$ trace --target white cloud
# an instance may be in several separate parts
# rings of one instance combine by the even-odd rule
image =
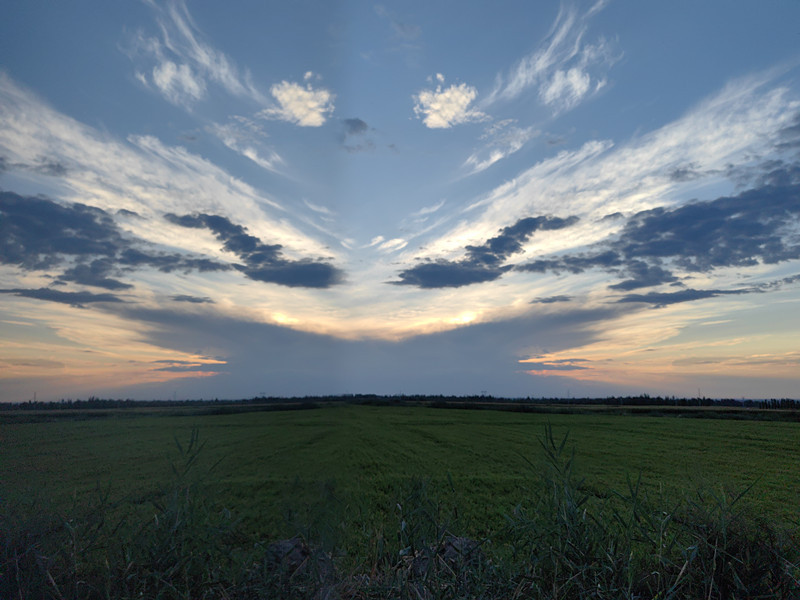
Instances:
[[[198,30],[183,0],[173,0],[161,6],[153,0],[148,2],[155,12],[160,31],[160,37],[147,37],[140,33],[134,38],[130,54],[132,59],[154,61],[152,69],[137,69],[136,77],[147,85],[153,84],[167,100],[175,104],[188,106],[204,97],[209,82],[214,82],[232,95],[250,98],[260,103],[264,103],[264,96],[253,86],[248,72],[241,73],[225,54],[201,40],[202,34]],[[147,70],[153,74],[149,82],[144,74]]]
[[[479,154],[475,153],[469,156],[465,161],[464,166],[470,169],[471,174],[477,173],[486,169],[507,156],[504,152],[496,148],[492,148],[485,158],[481,159]]]
[[[477,89],[464,83],[452,85],[443,89],[442,85],[438,85],[434,90],[423,90],[413,97],[415,102],[414,111],[417,116],[423,119],[423,123],[429,128],[448,128],[458,124],[486,119],[486,115],[469,106],[477,96]],[[444,83],[444,77],[440,74],[436,74],[437,82]]]
[[[374,237],[366,247],[373,247],[383,242],[386,239],[381,235],[379,235]]]
[[[620,55],[609,41],[601,38],[596,44],[586,44],[584,40],[590,18],[606,5],[605,0],[598,1],[587,11],[581,14],[569,0],[564,0],[551,30],[541,46],[531,54],[521,59],[506,77],[498,76],[496,86],[483,102],[483,106],[488,106],[499,100],[512,100],[530,88],[538,88],[541,101],[558,113],[572,108],[605,85],[605,72],[619,60]]]
[[[379,245],[379,249],[382,251],[389,252],[400,250],[406,246],[408,242],[405,240],[400,238],[396,238],[384,242]]]
[[[198,247],[199,237],[185,231],[178,235],[163,224],[162,217],[167,211],[181,214],[199,211],[227,216],[233,222],[246,225],[251,234],[284,246],[287,255],[308,255],[327,256],[332,253],[325,243],[308,235],[287,220],[290,215],[278,202],[206,159],[179,146],[168,146],[152,136],[130,136],[127,141],[117,140],[57,112],[0,73],[0,154],[16,165],[34,165],[43,157],[69,167],[55,182],[59,187],[56,197],[65,201],[74,201],[101,208],[113,214],[119,209],[132,210],[144,218],[124,221],[124,228],[136,236],[149,242],[215,255],[220,246],[209,237],[208,246]]]
[[[186,104],[200,99],[205,95],[206,89],[204,80],[196,75],[187,64],[178,65],[168,60],[160,63],[153,68],[152,77],[154,84],[169,101],[175,104]]]
[[[327,216],[332,216],[335,214],[330,209],[324,206],[312,203],[306,199],[302,200],[306,206],[313,211],[320,214]]]
[[[228,148],[244,156],[261,167],[272,172],[280,173],[285,163],[279,154],[272,149],[266,148],[259,150],[256,146],[262,145],[260,140],[266,136],[257,123],[244,117],[233,117],[231,121],[224,125],[212,124],[205,129],[218,137]]]
[[[266,118],[282,120],[302,126],[318,127],[324,124],[328,115],[333,112],[335,96],[327,89],[315,89],[309,84],[304,87],[297,83],[284,81],[272,86],[270,91],[280,106],[265,109],[258,114]]]
[[[434,205],[423,208],[409,215],[413,218],[426,216],[435,213],[445,205],[446,201],[444,199]]]
[[[408,240],[401,238],[395,238],[387,240],[383,235],[377,235],[371,239],[369,243],[359,246],[363,249],[370,248],[377,248],[379,251],[387,253],[402,249],[408,245]],[[385,273],[382,277],[386,277]]]
[[[557,70],[549,81],[540,88],[540,96],[545,104],[552,105],[557,104],[566,109],[571,108],[580,102],[590,89],[591,81],[589,74],[574,66],[567,71]]]
[[[274,151],[270,151],[269,156],[265,157],[261,156],[256,149],[248,146],[240,150],[241,154],[264,169],[274,172],[280,172],[280,168],[283,164],[283,161],[279,155]]]
[[[468,168],[472,174],[482,171],[499,161],[518,151],[531,139],[540,133],[532,127],[522,128],[514,126],[515,120],[509,119],[494,124],[487,128],[481,138],[488,141],[487,146],[469,156],[464,163],[464,167]]]
[[[582,220],[571,229],[571,236],[542,234],[533,238],[527,250],[535,255],[575,249],[603,240],[617,231],[624,221],[601,221],[603,217],[616,212],[630,214],[659,206],[677,205],[698,197],[698,193],[722,194],[735,192],[735,184],[723,173],[746,171],[751,162],[774,153],[770,144],[780,130],[788,125],[800,107],[800,102],[784,87],[767,88],[775,73],[758,78],[747,78],[732,83],[715,95],[700,103],[681,118],[650,133],[616,146],[609,141],[590,141],[577,150],[563,151],[536,164],[467,207],[465,211],[483,211],[479,218],[470,218],[426,244],[423,252],[408,257],[450,257],[462,252],[465,246],[487,239],[517,219],[533,215],[578,216]],[[696,180],[684,182],[669,176],[677,167],[688,164],[702,176]]]

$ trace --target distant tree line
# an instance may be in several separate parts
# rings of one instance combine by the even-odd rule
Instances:
[[[376,405],[423,405],[452,408],[503,405],[509,410],[540,406],[676,407],[714,407],[743,408],[767,410],[800,410],[800,400],[786,398],[776,399],[715,399],[703,397],[686,398],[655,396],[650,395],[570,398],[550,397],[503,398],[484,394],[461,396],[410,394],[383,395],[367,394],[344,394],[339,395],[292,397],[275,397],[259,396],[248,399],[231,400],[209,399],[175,400],[144,400],[101,398],[91,396],[87,399],[62,399],[56,402],[31,400],[13,403],[0,403],[0,411],[21,410],[71,410],[182,407],[189,406],[217,408],[222,412],[239,407],[312,408],[321,404],[342,403]]]

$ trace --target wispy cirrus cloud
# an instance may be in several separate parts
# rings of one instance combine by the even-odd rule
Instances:
[[[396,37],[405,42],[412,42],[418,39],[423,31],[418,24],[408,22],[400,19],[391,11],[384,6],[379,4],[374,8],[377,15],[382,18],[388,19]]]
[[[391,52],[400,52],[405,55],[407,63],[411,66],[418,66],[422,55],[423,44],[420,39],[422,34],[422,27],[418,24],[410,21],[397,15],[394,11],[381,4],[377,4],[374,8],[376,14],[382,19],[387,20],[390,24],[392,33],[391,37],[387,36],[389,44],[388,50]]]
[[[486,128],[481,138],[487,144],[480,150],[476,151],[465,160],[464,166],[473,174],[483,171],[499,161],[518,151],[530,140],[540,134],[533,126],[522,128],[516,125],[517,121],[513,119],[507,119],[494,123]]]
[[[484,120],[488,117],[473,106],[471,106],[478,94],[475,88],[465,83],[453,84],[448,87],[443,87],[445,78],[441,73],[437,73],[435,77],[437,84],[434,89],[423,90],[413,96],[414,102],[414,112],[428,128],[449,128],[455,125],[471,122]]]
[[[558,113],[571,109],[606,85],[606,73],[619,59],[621,55],[614,42],[601,38],[593,42],[587,42],[585,38],[591,18],[607,4],[607,0],[599,0],[583,11],[572,0],[563,0],[558,15],[547,37],[537,49],[520,60],[505,76],[499,75],[494,90],[480,103],[483,109],[499,101],[513,100],[530,89],[535,89],[541,103]]]
[[[206,81],[188,65],[184,64],[177,65],[169,60],[163,60],[152,69],[152,81],[165,98],[174,104],[187,104],[202,99],[206,93]],[[145,77],[143,81],[147,81]]]
[[[271,148],[264,148],[261,140],[266,136],[259,123],[251,119],[237,115],[224,124],[214,123],[208,126],[207,130],[223,142],[225,146],[247,158],[262,168],[273,172],[280,173],[285,164],[281,156]]]
[[[467,206],[465,212],[481,211],[480,215],[457,225],[426,245],[427,256],[447,256],[517,219],[532,214],[578,215],[582,219],[575,236],[547,248],[537,248],[540,253],[564,251],[598,242],[621,230],[625,219],[605,219],[608,215],[629,216],[644,210],[686,202],[705,186],[715,184],[731,189],[736,185],[751,187],[753,179],[765,173],[753,163],[755,157],[771,156],[783,151],[776,147],[787,137],[782,132],[793,125],[800,102],[788,89],[775,83],[776,72],[734,80],[717,93],[703,100],[681,117],[651,132],[620,142],[593,140],[576,149],[564,150],[539,162]],[[695,176],[689,178],[674,178],[673,173],[689,164]]]
[[[607,85],[606,72],[621,57],[613,43],[601,38],[594,43],[584,42],[589,20],[606,5],[606,0],[600,0],[584,11],[570,0],[563,0],[556,19],[548,35],[537,50],[521,59],[506,76],[498,74],[494,88],[479,101],[473,109],[487,121],[493,118],[480,111],[487,111],[501,101],[511,101],[521,96],[530,89],[535,89],[539,102],[550,110],[554,117],[575,107]],[[463,165],[470,175],[481,172],[520,150],[532,139],[541,134],[535,126],[520,127],[515,119],[504,119],[491,123],[480,138],[484,145],[468,156]]]
[[[789,89],[777,83],[775,72],[736,80],[663,127],[619,143],[593,141],[547,158],[463,208],[463,220],[399,257],[407,266],[398,269],[395,283],[424,290],[433,304],[446,302],[482,308],[474,311],[478,321],[502,318],[537,298],[537,310],[560,310],[574,303],[567,300],[579,298],[583,305],[614,304],[637,313],[657,306],[662,311],[706,302],[722,306],[755,301],[751,291],[773,292],[741,280],[761,281],[771,273],[783,274],[797,261],[796,164],[795,149],[786,146],[796,122],[798,99]],[[466,247],[480,247],[506,227],[532,214],[579,218],[566,233],[544,230],[520,241],[521,250],[491,268],[476,262]],[[692,177],[673,177],[675,170],[691,164]],[[503,310],[497,303],[497,281],[503,285]],[[599,334],[622,325],[608,322]],[[666,336],[681,328],[677,324]],[[557,297],[552,303],[540,300]]]
[[[379,250],[386,252],[392,252],[403,249],[408,245],[408,241],[402,238],[395,238],[387,240],[380,238],[380,241],[377,245]]]
[[[139,31],[129,41],[125,49],[136,65],[136,77],[143,84],[157,91],[171,103],[190,109],[207,96],[210,86],[216,86],[233,96],[250,100],[262,108],[257,114],[258,118],[283,120],[300,126],[319,127],[333,111],[335,95],[328,89],[312,86],[311,81],[318,78],[313,72],[306,72],[303,78],[304,84],[284,80],[272,85],[267,96],[253,83],[250,71],[239,68],[225,53],[208,43],[194,22],[184,0],[167,0],[161,3],[156,0],[146,0],[155,14],[160,34],[152,36]],[[278,172],[284,164],[280,155],[272,149],[264,149],[242,139],[244,131],[240,124],[213,124],[207,127],[208,131],[218,136],[225,145],[267,170]]]
[[[433,205],[424,207],[413,213],[410,216],[411,219],[424,220],[429,216],[437,212],[446,204],[446,200],[443,199]]]
[[[326,245],[302,232],[289,222],[287,211],[279,204],[210,161],[179,146],[168,146],[152,136],[132,136],[127,140],[116,140],[57,112],[4,75],[0,73],[0,155],[6,156],[10,172],[33,173],[37,179],[57,188],[58,203],[48,201],[48,212],[41,212],[40,217],[54,212],[51,225],[70,222],[79,207],[106,227],[101,235],[86,229],[85,243],[72,245],[90,252],[114,228],[113,246],[82,261],[86,265],[70,273],[70,278],[98,282],[114,278],[112,271],[104,270],[104,262],[92,263],[117,253],[128,261],[128,266],[145,265],[160,270],[170,267],[165,255],[181,253],[187,261],[190,255],[213,261],[223,258],[218,245],[205,236],[177,235],[174,226],[167,226],[162,219],[163,212],[183,214],[195,211],[226,216],[234,222],[246,222],[254,234],[282,247],[299,259],[306,254],[330,255]],[[42,160],[54,164],[67,164],[66,169],[41,171]],[[146,250],[140,245],[124,245],[128,237],[150,245],[159,252]],[[38,206],[33,199],[14,203],[29,211]],[[17,237],[30,243],[40,239],[29,232]],[[44,243],[55,244],[59,236],[50,236]],[[203,270],[201,262],[189,268]],[[10,249],[3,258],[11,261]]]
[[[215,84],[234,96],[250,98],[260,103],[264,102],[264,97],[253,84],[249,72],[240,70],[227,55],[204,40],[183,0],[171,0],[161,3],[151,0],[145,0],[154,11],[160,32],[158,36],[149,36],[140,30],[129,42],[126,50],[133,60],[138,63],[136,75],[141,82],[156,89],[171,103],[188,107],[205,97],[210,83]]]

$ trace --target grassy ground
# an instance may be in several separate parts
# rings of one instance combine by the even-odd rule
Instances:
[[[785,552],[796,553],[795,542],[774,538],[764,523],[795,531],[800,514],[800,425],[794,423],[643,416],[540,414],[350,405],[299,411],[195,416],[112,415],[97,419],[5,424],[0,429],[0,502],[6,573],[39,575],[16,584],[19,589],[50,590],[44,597],[314,597],[324,587],[343,597],[454,598],[634,598],[751,597],[730,590],[796,590],[797,566],[785,566]],[[338,571],[314,560],[307,545],[294,548],[317,568],[284,579],[264,543],[298,534],[330,553]],[[486,542],[477,562],[453,552],[461,543],[451,533]],[[734,519],[733,502],[751,516],[744,521]],[[740,504],[733,499],[751,485]],[[641,488],[628,484],[641,476]]]
[[[557,437],[569,433],[579,470],[585,478],[585,488],[599,495],[625,488],[626,478],[641,476],[648,493],[672,495],[697,487],[742,489],[755,484],[747,499],[756,509],[788,524],[800,520],[800,425],[794,423],[595,415],[545,415],[415,408],[345,406],[312,410],[207,416],[125,417],[91,420],[5,425],[0,430],[0,488],[7,499],[19,492],[50,499],[59,507],[88,498],[99,487],[110,490],[113,498],[145,496],[170,477],[170,459],[175,455],[175,440],[186,441],[195,427],[205,445],[201,458],[205,466],[217,465],[207,480],[222,503],[241,515],[250,529],[271,535],[282,524],[285,509],[306,504],[319,496],[321,487],[364,499],[367,511],[383,509],[393,498],[401,482],[420,476],[438,487],[458,490],[465,515],[478,528],[496,526],[532,484],[529,460],[540,460],[537,440],[548,422]]]

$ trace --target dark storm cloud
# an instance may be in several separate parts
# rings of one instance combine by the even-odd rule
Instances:
[[[668,271],[659,266],[649,264],[643,261],[631,260],[625,267],[626,275],[631,278],[610,286],[608,286],[612,289],[624,291],[628,291],[645,287],[651,287],[667,283],[674,283],[678,279]]]
[[[54,177],[62,177],[67,175],[68,171],[67,167],[59,161],[51,159],[47,157],[40,157],[34,162],[30,163],[10,162],[4,157],[0,156],[0,174],[12,168],[19,169],[43,175]]]
[[[800,217],[800,185],[795,183],[781,186],[769,186],[744,192],[736,197],[723,197],[713,201],[692,203],[673,209],[658,208],[636,214],[627,224],[617,245],[620,251],[628,260],[671,261],[685,270],[696,272],[707,272],[720,267],[749,267],[760,263],[771,264],[800,258],[800,245],[796,239],[792,239],[791,229]]]
[[[67,270],[60,276],[60,280],[112,290],[128,289],[134,287],[133,286],[107,276],[116,269],[110,259],[97,259],[88,264],[79,264]]]
[[[344,126],[345,130],[345,135],[357,135],[366,133],[368,131],[369,127],[366,122],[358,118],[351,118],[347,119],[343,119],[342,122]]]
[[[466,258],[458,261],[443,260],[423,262],[399,273],[400,281],[391,282],[398,285],[414,285],[421,288],[429,288],[458,287],[495,280],[513,267],[501,264],[510,257],[521,251],[523,243],[537,231],[563,229],[576,223],[578,219],[574,216],[569,218],[547,217],[531,217],[520,219],[514,224],[501,229],[498,235],[477,246],[465,246]]]
[[[212,378],[180,380],[181,391],[190,397],[252,397],[263,392],[269,395],[292,395],[354,393],[404,394],[477,394],[484,390],[497,395],[520,396],[563,395],[563,383],[526,374],[530,366],[517,361],[531,355],[520,352],[520,348],[529,348],[535,338],[536,349],[530,351],[537,354],[584,346],[600,337],[596,324],[631,311],[629,306],[616,304],[594,309],[576,307],[563,311],[532,311],[527,315],[505,321],[475,324],[448,331],[418,336],[398,341],[376,340],[346,340],[269,324],[251,322],[200,308],[189,311],[169,308],[149,309],[134,304],[118,304],[103,308],[131,321],[147,324],[140,329],[147,342],[159,347],[196,354],[199,348],[213,348],[217,358],[227,364],[202,369],[220,369],[224,372]],[[163,386],[141,387],[131,392],[131,397],[149,397],[163,393]],[[181,366],[177,361],[168,361],[157,367]],[[581,384],[569,382],[574,392]],[[310,371],[306,368],[310,363],[316,366]],[[573,358],[572,364],[584,364]]]
[[[698,178],[704,175],[702,171],[698,170],[697,166],[693,164],[678,167],[671,170],[668,175],[671,180],[677,182],[687,182]]]
[[[800,282],[800,274],[796,274],[794,275],[785,277],[779,280],[773,281],[762,285],[761,288],[765,290],[770,289],[779,289],[786,285],[790,285],[795,283]]]
[[[675,292],[668,292],[662,293],[656,292],[652,292],[645,294],[634,294],[626,295],[617,301],[621,303],[641,303],[652,304],[656,308],[678,303],[727,295],[736,295],[752,293],[758,293],[760,290],[756,288],[747,288],[749,289],[729,290],[704,290],[686,289]]]
[[[166,273],[177,271],[188,272],[195,270],[201,272],[227,271],[233,269],[231,265],[204,258],[194,258],[176,254],[152,252],[153,253],[144,252],[134,248],[127,248],[118,255],[117,260],[118,264],[127,267],[136,267],[149,266]]]
[[[339,140],[344,150],[351,153],[375,150],[376,146],[374,141],[365,137],[370,130],[369,125],[361,119],[357,118],[342,119],[343,128]]]
[[[64,292],[50,288],[28,289],[14,288],[16,289],[0,289],[0,293],[11,294],[20,297],[30,298],[66,304],[78,307],[82,307],[86,304],[95,303],[115,303],[124,302],[118,297],[109,293],[105,293],[97,294],[83,291],[79,292]]]
[[[800,239],[795,232],[800,220],[800,168],[778,162],[765,167],[760,186],[737,195],[721,197],[711,201],[695,202],[674,208],[660,207],[641,212],[631,217],[617,238],[598,245],[597,251],[541,259],[517,266],[516,270],[529,272],[580,273],[593,268],[603,269],[619,277],[622,281],[608,286],[614,290],[626,291],[679,282],[672,271],[677,268],[692,273],[706,273],[725,267],[750,267],[762,264],[775,264],[800,258]],[[662,304],[690,300],[704,293],[722,293],[687,290],[671,295],[627,296],[623,301],[651,301]]]
[[[797,113],[794,118],[793,124],[782,129],[778,133],[779,140],[774,147],[779,150],[787,150],[800,149],[800,113]]]
[[[542,298],[538,298],[531,301],[532,304],[549,304],[563,302],[567,302],[571,301],[574,297],[567,295],[558,295]]]
[[[30,167],[30,169],[39,174],[55,177],[63,177],[68,173],[67,168],[59,162],[51,160],[47,158],[40,158],[38,162]]]
[[[201,213],[181,216],[169,213],[164,216],[170,223],[189,228],[205,228],[213,232],[225,249],[237,255],[244,262],[233,266],[253,280],[295,287],[326,288],[341,282],[343,275],[341,271],[324,260],[291,260],[283,257],[281,244],[266,245],[258,238],[247,233],[245,228],[232,222],[225,217]]]
[[[80,259],[95,256],[113,256],[118,249],[126,245],[112,219],[102,210],[81,204],[64,206],[43,198],[21,196],[8,192],[0,192],[0,212],[4,218],[0,222],[0,262],[15,265],[27,270],[44,270],[61,263],[66,255]]]
[[[515,269],[521,271],[544,273],[550,271],[557,273],[567,272],[578,274],[593,268],[603,268],[607,269],[624,264],[617,253],[611,250],[594,254],[589,253],[558,257],[551,259],[541,259],[520,265],[516,266]]]
[[[425,289],[452,287],[458,287],[495,280],[511,268],[507,266],[488,268],[484,266],[471,264],[466,261],[455,262],[442,260],[433,262],[425,262],[399,273],[400,281],[390,282],[397,285],[413,285]]]
[[[205,364],[200,365],[174,365],[156,368],[154,371],[163,372],[173,372],[190,373],[195,372],[200,373],[204,373],[212,371],[217,371],[220,369],[220,365]]]
[[[522,250],[522,244],[534,233],[539,230],[556,230],[571,226],[579,220],[575,216],[564,219],[556,217],[530,217],[521,219],[513,225],[503,228],[498,236],[490,239],[481,246],[467,246],[468,260],[475,263],[493,266],[502,262],[510,256]]]
[[[133,247],[136,240],[124,237],[111,216],[103,210],[78,203],[63,205],[45,198],[24,196],[8,192],[0,192],[0,264],[13,265],[27,271],[46,271],[69,265],[58,278],[58,282],[69,282],[112,290],[128,289],[133,286],[118,279],[128,270],[147,266],[156,268],[164,272],[181,271],[210,271],[229,270],[231,266],[209,260],[172,253],[150,252]]]
[[[796,275],[786,277],[779,281],[781,285],[788,284],[792,284],[800,281],[800,274],[794,274]]]
[[[760,166],[762,171],[759,177],[759,182],[761,186],[785,187],[790,186],[794,183],[800,182],[800,166],[787,164],[782,161],[779,160],[775,161],[770,161]]]
[[[176,302],[184,302],[198,304],[211,303],[215,303],[212,299],[208,297],[200,297],[188,295],[174,295],[169,298]]]

